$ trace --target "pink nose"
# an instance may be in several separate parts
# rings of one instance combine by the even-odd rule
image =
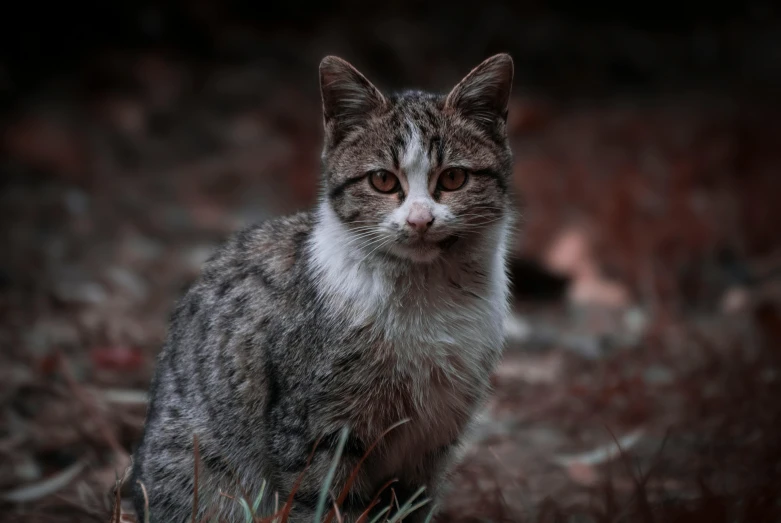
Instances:
[[[430,227],[434,220],[434,218],[429,209],[425,206],[417,203],[413,203],[406,221],[409,226],[418,233],[423,233]]]

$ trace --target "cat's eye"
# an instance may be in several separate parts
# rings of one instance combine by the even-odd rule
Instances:
[[[451,168],[442,172],[438,180],[438,185],[442,190],[449,191],[454,191],[463,187],[467,180],[468,176],[466,170],[459,168]]]
[[[378,170],[369,173],[369,181],[373,188],[379,192],[384,193],[392,193],[399,189],[399,181],[397,177],[389,171],[383,170]]]

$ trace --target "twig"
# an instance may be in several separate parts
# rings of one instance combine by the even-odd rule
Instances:
[[[379,503],[379,499],[383,491],[387,488],[392,484],[398,480],[395,478],[388,481],[379,489],[369,505],[356,521],[356,523],[364,523],[368,518],[369,512]]]
[[[400,421],[394,424],[384,431],[372,444],[357,463],[353,470],[337,500],[337,504],[341,506],[348,494],[351,487],[356,479],[361,466],[368,456],[384,437],[393,430],[410,421],[408,418]],[[334,516],[333,510],[331,510],[326,518],[325,523],[331,523]]]
[[[112,523],[121,523],[121,510],[120,481],[118,476],[115,481],[114,498],[114,507],[112,517]]]
[[[340,512],[335,500],[333,502],[333,508],[335,511],[337,522],[338,523],[343,523],[343,519]]]
[[[399,508],[399,507],[396,494],[395,489],[391,488],[391,498],[389,504],[390,509],[388,513],[387,513],[384,521],[387,523],[389,519],[390,516],[390,512],[393,508],[394,502],[396,505],[396,509],[398,512]]]
[[[144,518],[143,523],[149,523],[149,501],[147,491],[144,485],[140,480],[136,480],[140,487],[144,498]]]

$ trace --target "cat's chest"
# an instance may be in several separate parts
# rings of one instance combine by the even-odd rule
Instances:
[[[404,430],[404,447],[413,447],[422,452],[449,444],[459,435],[487,388],[490,374],[502,351],[503,324],[507,309],[507,282],[501,263],[502,257],[498,254],[481,272],[450,270],[446,265],[421,268],[391,277],[383,273],[354,271],[352,278],[332,274],[322,282],[342,281],[345,285],[328,287],[327,301],[339,319],[335,323],[343,333],[348,364],[336,368],[342,388],[334,396],[339,405],[334,410],[350,419],[365,441],[371,441],[387,428],[403,419],[409,420]]]
[[[396,444],[426,451],[450,444],[462,430],[487,387],[489,375],[501,351],[501,330],[494,325],[502,315],[487,300],[463,301],[434,309],[424,310],[422,304],[386,310],[382,318],[372,326],[374,341],[366,355],[370,370],[359,401],[363,407],[359,422],[366,434],[376,434],[403,419],[408,419],[408,425],[402,430]]]
[[[402,462],[407,458],[417,462],[422,455],[451,444],[462,431],[484,389],[483,372],[453,354],[439,358],[420,359],[413,364],[409,361],[401,363],[394,358],[382,358],[374,367],[361,388],[361,392],[350,410],[352,427],[363,441],[374,441],[385,431],[397,423],[404,421],[403,425],[394,429],[391,434],[383,438],[380,447],[390,461],[380,467],[388,473],[404,468]]]
[[[359,413],[353,428],[366,440],[373,441],[394,424],[405,421],[383,438],[372,468],[378,479],[392,476],[403,470],[411,469],[431,455],[456,443],[487,389],[492,356],[486,353],[479,357],[478,352],[464,351],[455,345],[434,343],[421,348],[415,353],[402,356],[395,353],[385,353],[366,384],[361,400],[362,408],[352,410]],[[386,345],[379,350],[392,350]]]
[[[470,295],[451,289],[446,290],[450,291],[406,300],[391,298],[385,306],[380,309],[373,319],[372,331],[395,355],[400,366],[407,365],[412,369],[419,368],[425,372],[429,370],[434,373],[443,372],[447,375],[458,374],[452,363],[457,361],[467,370],[476,370],[487,355],[500,349],[502,341],[502,328],[504,317],[504,296],[500,294]]]

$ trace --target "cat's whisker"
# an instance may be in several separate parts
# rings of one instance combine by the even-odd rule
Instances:
[[[369,248],[371,248],[385,240],[384,238],[379,238],[374,240],[373,240],[360,245],[360,246],[355,249],[358,251],[364,251]]]
[[[350,234],[350,236],[354,237],[358,237],[362,236],[366,234],[377,233],[382,232],[375,228],[369,228],[359,231],[355,231]]]
[[[376,242],[381,241],[386,238],[384,236],[378,236],[376,237],[372,237],[368,239],[363,239],[363,242],[357,245],[352,245],[352,241],[346,243],[345,245],[355,249],[356,251],[360,251],[375,244]]]
[[[347,241],[348,244],[359,240],[363,240],[367,238],[380,237],[384,237],[387,235],[381,231],[375,230],[356,235],[352,235]]]
[[[348,241],[347,244],[353,243],[355,241],[363,239],[369,237],[374,237],[379,236],[382,234],[378,231],[372,231],[365,233],[361,234],[352,236]]]
[[[379,249],[384,247],[392,243],[395,240],[392,238],[390,238],[383,242],[378,245],[371,251],[367,254],[358,262],[358,266],[359,266],[370,256]]]

